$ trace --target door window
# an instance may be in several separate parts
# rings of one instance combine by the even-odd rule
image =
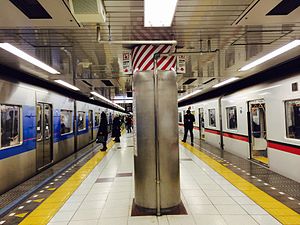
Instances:
[[[82,111],[78,111],[78,131],[81,131],[86,129],[86,118],[85,120],[86,116],[86,112]]]
[[[37,116],[37,126],[36,130],[37,134],[37,141],[38,141],[42,140],[42,108],[40,104],[38,104],[37,107],[36,118]]]
[[[101,113],[97,112],[95,114],[95,127],[98,127],[100,124],[100,114]]]
[[[49,139],[51,137],[51,133],[52,125],[50,121],[51,121],[51,116],[52,118],[51,111],[51,107],[48,105],[44,105],[44,133],[45,139]]]

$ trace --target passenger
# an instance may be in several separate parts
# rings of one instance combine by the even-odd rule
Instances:
[[[127,116],[126,119],[126,128],[128,133],[131,133],[132,125],[132,120],[130,116]]]
[[[185,114],[184,117],[184,137],[182,141],[182,142],[186,142],[188,130],[190,132],[191,140],[191,144],[193,147],[193,123],[195,122],[195,118],[193,114],[191,114],[191,112],[188,108],[186,116]]]
[[[112,135],[112,137],[115,137],[114,141],[116,142],[120,142],[121,130],[120,132],[121,125],[120,118],[118,115],[114,118],[113,122]]]
[[[103,146],[104,147],[100,150],[102,151],[106,151],[107,147],[106,144],[108,136],[108,124],[107,117],[104,111],[103,113],[102,111],[101,116],[100,125],[97,134],[97,138],[96,142],[99,143],[101,143]]]
[[[60,129],[61,134],[65,134],[66,133],[65,118],[63,114],[61,117],[61,131]]]

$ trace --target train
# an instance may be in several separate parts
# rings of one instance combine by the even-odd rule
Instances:
[[[189,108],[195,116],[194,133],[200,140],[218,148],[236,155],[267,167],[271,170],[296,181],[300,183],[300,91],[299,87],[300,79],[300,75],[296,74],[282,79],[265,82],[248,87],[223,96],[217,96],[213,98],[204,100],[180,107],[178,115],[179,121],[179,131],[184,132],[184,115]]]
[[[115,114],[125,115],[125,113],[102,107],[98,105],[76,100],[53,91],[47,89],[21,82],[14,82],[7,80],[0,80],[0,87],[1,91],[0,100],[0,114],[1,118],[0,125],[1,130],[0,151],[0,176],[3,181],[0,186],[0,194],[7,191],[43,170],[65,158],[95,141],[98,128],[100,124],[100,113],[104,111],[108,117],[109,127],[111,129],[113,118]]]

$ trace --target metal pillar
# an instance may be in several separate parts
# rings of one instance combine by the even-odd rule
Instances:
[[[135,139],[136,146],[134,160],[135,174],[135,205],[146,209],[155,210],[157,215],[161,215],[170,208],[178,206],[181,202],[180,197],[179,164],[178,129],[177,124],[178,119],[177,98],[177,89],[175,75],[175,71],[158,71],[155,74],[153,70],[141,72],[135,72],[133,77],[134,97],[135,105],[134,110],[136,122],[135,133]]]

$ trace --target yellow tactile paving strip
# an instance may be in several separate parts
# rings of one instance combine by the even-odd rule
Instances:
[[[23,220],[20,224],[23,225],[46,225],[54,216],[58,211],[71,196],[73,193],[103,158],[108,152],[99,152],[94,156],[83,166],[75,173],[62,185],[52,194],[40,205]],[[108,150],[111,149],[115,142],[110,141],[107,146]]]
[[[266,164],[270,163],[269,162],[268,158],[267,157],[259,156],[253,156],[253,158],[257,160]]]
[[[191,152],[203,161],[213,169],[221,175],[237,188],[251,199],[258,205],[261,207],[280,222],[285,225],[300,225],[300,216],[299,214],[261,190],[254,185],[250,183],[221,164],[196,148],[186,143],[181,142],[182,145]]]

